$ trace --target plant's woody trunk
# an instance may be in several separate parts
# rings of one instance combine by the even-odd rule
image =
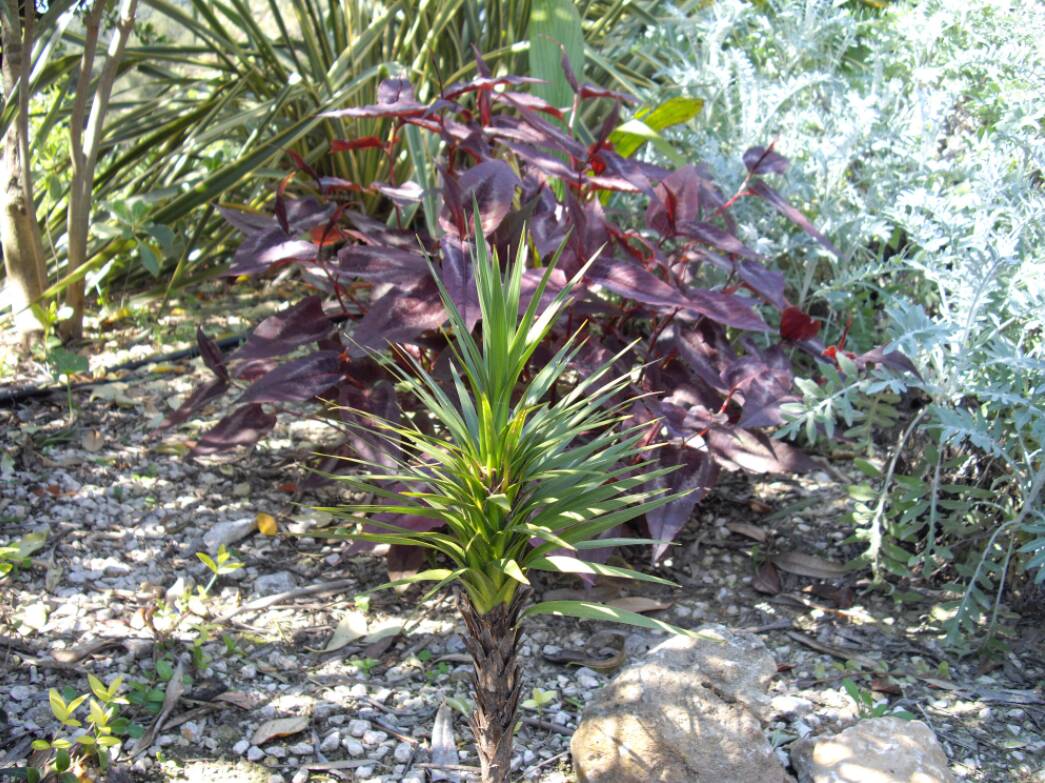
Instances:
[[[11,306],[16,329],[25,347],[42,333],[42,326],[29,307],[45,290],[46,276],[41,236],[35,213],[29,155],[28,91],[24,86],[19,89],[16,115],[4,133],[2,150],[0,154],[0,231],[5,269],[7,298]],[[28,80],[29,64],[27,60],[32,44],[32,14],[28,14],[21,25],[17,11],[13,14],[5,14],[0,26],[2,41],[2,75],[4,94],[10,96],[20,82],[24,85]]]
[[[521,681],[517,654],[520,635],[520,615],[527,595],[520,589],[510,605],[501,605],[486,614],[479,614],[464,593],[458,595],[459,610],[466,623],[468,631],[465,642],[474,662],[473,684],[476,701],[472,724],[481,766],[483,783],[507,783],[509,777],[514,725],[521,692]]]

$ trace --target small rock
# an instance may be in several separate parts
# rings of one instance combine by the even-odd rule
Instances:
[[[247,760],[255,763],[261,761],[266,755],[262,749],[255,745],[256,746],[250,746],[246,754]]]
[[[349,722],[348,731],[352,737],[361,738],[371,727],[370,720],[354,719]]]
[[[281,571],[270,574],[268,574],[258,577],[254,582],[254,593],[259,596],[264,596],[271,595],[295,589],[297,585],[292,574],[286,571]]]
[[[250,517],[231,521],[221,522],[211,527],[203,536],[203,543],[207,548],[208,552],[213,553],[222,545],[228,546],[245,538],[258,529],[254,517]]]
[[[326,753],[336,750],[340,744],[340,734],[335,730],[327,735],[320,744],[320,751]]]
[[[358,739],[349,737],[342,742],[344,749],[354,758],[362,757],[366,751],[363,745]]]
[[[291,780],[291,783],[305,783],[309,780],[310,774],[308,768],[301,768],[296,771]]]
[[[22,685],[16,685],[11,687],[8,691],[10,698],[15,701],[24,701],[30,698],[32,694],[32,690],[28,686]]]
[[[365,779],[373,776],[374,768],[370,766],[363,766],[356,769],[356,777],[359,779]]]
[[[576,677],[578,685],[588,690],[592,690],[601,686],[602,682],[596,673],[586,667],[581,667],[576,672]]]
[[[369,730],[364,733],[362,739],[364,746],[374,746],[379,745],[387,739],[388,735],[386,732],[374,730]]]
[[[313,754],[314,750],[313,745],[307,742],[299,742],[289,747],[289,752],[296,756],[304,756]]]
[[[791,759],[799,777],[799,783],[862,783],[872,779],[877,783],[954,783],[947,759],[934,734],[925,723],[916,720],[906,721],[892,716],[864,720],[836,735],[815,737],[795,742],[791,748]]]
[[[395,747],[393,755],[396,762],[405,764],[410,761],[413,755],[413,749],[407,742],[400,742]]]
[[[248,740],[242,739],[233,746],[233,752],[237,755],[243,755],[250,748],[250,744]]]
[[[805,715],[812,711],[813,706],[812,702],[806,699],[790,695],[777,695],[770,700],[769,711],[769,716],[774,717],[792,716],[800,717]]]

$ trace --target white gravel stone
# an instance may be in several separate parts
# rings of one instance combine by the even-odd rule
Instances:
[[[258,762],[265,758],[265,752],[260,748],[256,746],[250,746],[246,754],[248,761],[254,762]]]
[[[322,741],[320,745],[320,751],[325,753],[333,751],[339,747],[341,739],[338,731],[335,730],[327,735]]]
[[[250,748],[250,744],[248,740],[242,739],[233,746],[233,752],[238,755],[243,755]]]
[[[359,719],[354,719],[349,722],[348,731],[352,737],[361,738],[371,727],[370,721]]]
[[[398,763],[405,763],[409,762],[413,755],[413,749],[407,742],[401,742],[396,745],[393,756]]]
[[[299,742],[289,747],[289,752],[296,756],[300,756],[311,755],[314,751],[313,744],[306,742]]]
[[[345,739],[342,743],[343,748],[354,758],[362,757],[366,751],[363,745],[358,739],[349,737]]]
[[[374,730],[369,730],[364,733],[362,738],[363,744],[373,746],[378,745],[385,741],[389,736],[386,732]]]
[[[245,538],[257,529],[257,524],[255,518],[249,517],[231,521],[221,522],[211,527],[204,535],[202,541],[208,552],[213,553],[222,545],[228,546]]]
[[[281,571],[271,574],[266,574],[257,578],[254,582],[254,587],[253,591],[255,595],[264,596],[271,595],[295,589],[297,585],[295,580],[292,574],[286,571]]]
[[[10,698],[15,701],[24,701],[30,698],[32,694],[32,689],[27,686],[21,685],[17,685],[10,688],[8,691]]]
[[[291,780],[291,783],[307,783],[310,776],[309,770],[305,768],[301,768],[296,771]]]

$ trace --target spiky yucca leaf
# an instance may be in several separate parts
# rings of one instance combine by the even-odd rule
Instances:
[[[364,411],[355,411],[370,432],[392,443],[400,455],[393,468],[355,459],[360,471],[340,479],[377,501],[328,509],[367,528],[343,529],[338,534],[372,542],[420,546],[441,554],[453,566],[424,571],[394,584],[425,581],[459,583],[480,615],[511,603],[520,585],[529,585],[529,570],[594,574],[671,584],[665,580],[624,568],[588,563],[575,556],[576,551],[606,545],[598,536],[680,496],[648,488],[650,480],[671,470],[651,468],[645,426],[630,425],[624,411],[628,403],[613,403],[628,386],[629,376],[613,376],[614,357],[585,378],[566,379],[568,363],[583,344],[579,330],[560,347],[545,367],[524,381],[524,370],[567,304],[571,289],[587,269],[582,269],[542,312],[539,308],[556,261],[549,265],[524,309],[521,290],[528,249],[524,243],[504,272],[476,230],[479,241],[472,261],[482,318],[481,338],[473,337],[442,283],[438,282],[452,330],[452,392],[446,390],[410,355],[400,351],[401,364],[381,358],[405,394],[412,395],[436,425],[430,434],[409,417],[397,424]],[[682,632],[673,627],[637,614],[585,602],[558,602],[533,606],[527,614],[542,612],[603,619]],[[409,515],[442,521],[444,529],[421,532],[371,518],[376,512]],[[613,539],[614,545],[652,543],[647,539]],[[555,402],[548,399],[552,389],[566,390]]]

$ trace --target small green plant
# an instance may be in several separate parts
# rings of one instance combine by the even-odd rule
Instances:
[[[217,553],[213,558],[208,554],[201,552],[196,553],[197,558],[211,571],[211,576],[207,584],[198,590],[200,597],[205,599],[219,576],[231,573],[243,567],[243,563],[235,559],[224,544],[218,547]]]
[[[32,555],[41,549],[46,544],[47,536],[45,532],[32,532],[23,536],[15,543],[7,545],[0,545],[0,580],[13,573],[30,568]]]
[[[373,669],[379,664],[379,660],[372,658],[354,658],[349,660],[349,664],[354,667],[365,677],[369,677]]]
[[[916,717],[907,710],[899,709],[891,710],[888,701],[884,700],[880,702],[876,701],[872,692],[862,687],[849,677],[842,680],[843,688],[856,705],[860,719],[880,718],[887,715],[900,718],[904,720],[912,720]]]
[[[89,362],[86,358],[57,344],[47,352],[46,362],[51,371],[54,380],[64,382],[66,387],[68,412],[71,417],[74,411],[74,403],[72,395],[72,375],[85,373],[89,371]]]
[[[543,715],[544,708],[558,699],[558,691],[554,690],[544,690],[539,687],[534,687],[531,692],[531,698],[524,700],[520,705],[525,709],[536,711],[539,716]]]
[[[76,783],[80,778],[71,771],[73,753],[77,752],[94,760],[103,773],[108,771],[111,763],[110,750],[122,742],[122,737],[140,737],[143,733],[142,727],[119,713],[119,706],[128,704],[129,700],[120,694],[124,677],[118,676],[107,686],[91,673],[87,675],[90,693],[75,695],[75,691],[63,693],[54,688],[49,691],[49,702],[52,713],[59,723],[68,729],[87,729],[71,737],[56,733],[51,740],[39,739],[32,741],[33,750],[53,750],[54,754],[43,770],[30,770],[29,779],[36,780],[52,771],[56,774],[59,783]],[[84,702],[88,702],[86,725],[75,715]]]

